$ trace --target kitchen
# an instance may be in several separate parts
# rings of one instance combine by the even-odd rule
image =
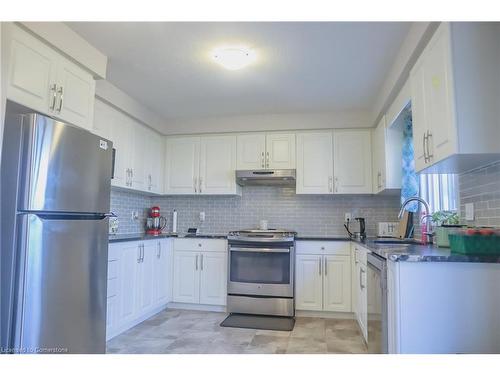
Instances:
[[[435,22],[221,23],[2,22],[2,123],[2,351],[131,354],[413,354],[500,354],[500,298],[496,287],[500,278],[500,152],[499,99],[500,23]],[[250,41],[250,46],[223,46],[224,34]],[[344,77],[335,77],[335,84],[321,79],[328,71],[341,71]],[[317,42],[319,33],[339,48],[331,51]],[[166,50],[153,49],[147,41],[165,41]],[[315,59],[295,59],[304,51]],[[436,213],[449,215],[438,221]],[[372,36],[380,43],[373,49]]]

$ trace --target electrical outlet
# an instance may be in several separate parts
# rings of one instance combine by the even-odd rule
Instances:
[[[136,210],[132,210],[131,215],[131,219],[134,221],[138,220],[139,216],[138,211]]]
[[[205,220],[205,212],[200,212],[199,214],[199,218],[201,222],[204,222]]]
[[[469,221],[475,220],[474,219],[474,204],[472,203],[469,203],[465,204],[465,219]]]
[[[350,221],[352,220],[352,216],[350,212],[346,212],[345,214],[345,218],[344,220],[345,222]]]

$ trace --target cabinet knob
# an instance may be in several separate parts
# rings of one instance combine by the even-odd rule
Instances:
[[[202,244],[200,243],[197,244],[199,245],[197,246],[202,247]]]
[[[325,247],[323,246],[321,246],[321,250],[325,250]]]

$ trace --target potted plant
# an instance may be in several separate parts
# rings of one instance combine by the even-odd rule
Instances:
[[[432,214],[432,221],[436,227],[435,226],[436,239],[436,243],[438,247],[450,247],[449,242],[448,235],[457,228],[461,227],[463,226],[459,224],[460,218],[457,212],[451,211],[441,210],[443,211],[438,211]]]

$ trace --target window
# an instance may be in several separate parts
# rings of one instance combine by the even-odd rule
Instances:
[[[446,210],[447,211],[458,211],[458,179],[456,174],[420,174],[420,197],[427,201],[429,204],[431,212]]]

